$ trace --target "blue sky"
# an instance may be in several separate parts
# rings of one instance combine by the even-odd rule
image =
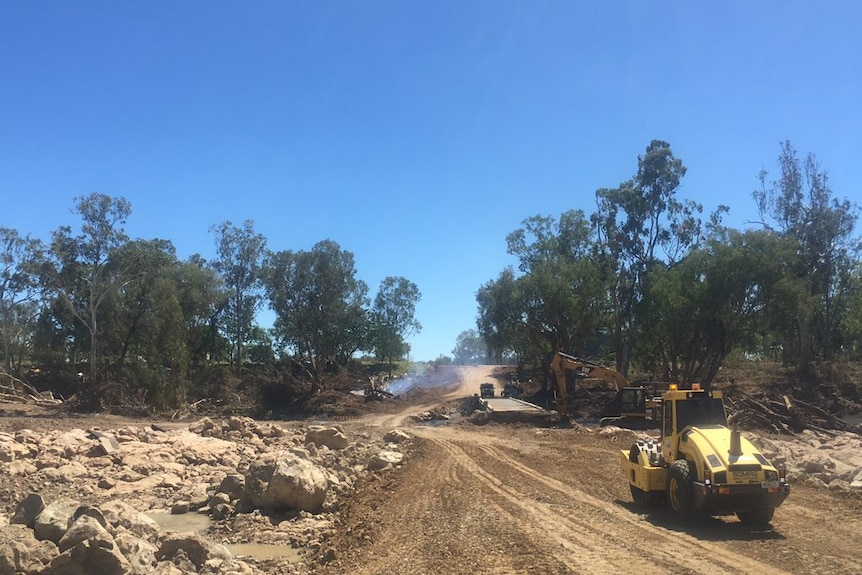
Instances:
[[[615,186],[636,173],[637,159],[652,139],[665,139],[689,169],[679,193],[711,210],[721,203],[732,207],[724,222],[739,228],[757,217],[751,197],[761,168],[774,169],[780,142],[789,138],[801,155],[814,152],[828,172],[835,196],[862,201],[862,4],[852,1],[723,2],[485,1],[230,1],[65,2],[0,0],[0,224],[45,240],[59,225],[77,225],[72,199],[95,192],[127,198],[133,209],[126,230],[132,237],[171,239],[180,258],[216,255],[211,225],[252,219],[273,250],[305,250],[327,238],[355,254],[358,275],[375,291],[384,276],[405,276],[423,292],[416,314],[424,329],[410,340],[417,361],[451,354],[458,333],[475,327],[477,289],[514,261],[506,253],[505,237],[531,215],[557,215],[568,209],[594,210],[596,188]]]

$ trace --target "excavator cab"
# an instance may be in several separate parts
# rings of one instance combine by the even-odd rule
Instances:
[[[621,414],[641,413],[645,413],[646,409],[646,392],[645,388],[639,387],[630,387],[619,390],[620,396],[620,410]]]

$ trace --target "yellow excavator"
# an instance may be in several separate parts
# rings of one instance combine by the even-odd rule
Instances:
[[[569,403],[569,394],[567,372],[573,372],[579,379],[595,379],[603,381],[614,388],[615,396],[603,413],[600,422],[600,426],[613,425],[630,429],[647,429],[659,427],[661,398],[653,393],[645,386],[631,386],[623,375],[617,371],[583,359],[560,352],[556,352],[550,364],[557,383],[557,409],[563,417],[568,417]]]

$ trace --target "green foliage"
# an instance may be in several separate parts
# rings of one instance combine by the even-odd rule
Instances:
[[[610,324],[617,370],[625,375],[643,324],[639,311],[649,283],[649,274],[662,266],[670,266],[677,262],[691,249],[698,245],[704,232],[703,224],[697,215],[702,211],[702,206],[692,201],[677,199],[676,192],[687,170],[680,159],[675,158],[667,141],[653,140],[646,149],[645,155],[638,158],[638,171],[634,178],[613,189],[601,189],[596,192],[598,209],[591,218],[599,236],[598,246],[615,276],[610,292],[613,312]],[[722,207],[710,217],[713,226],[718,224],[720,213],[727,209]]]
[[[33,327],[37,311],[36,300],[38,294],[39,284],[34,263],[42,249],[41,242],[20,235],[17,230],[0,226],[0,334],[2,334],[2,359],[6,372],[19,371],[25,355],[31,347]]]
[[[511,269],[504,270],[498,279],[483,285],[477,293],[479,307],[478,328],[491,356],[501,363],[504,355],[512,351],[524,361],[545,365],[556,350],[580,351],[597,339],[607,320],[608,309],[606,271],[603,261],[594,249],[594,238],[588,221],[580,210],[563,213],[557,222],[549,217],[535,216],[523,221],[523,227],[507,236],[508,251],[519,258],[520,277],[516,277]]]
[[[409,354],[410,346],[406,341],[407,337],[421,330],[421,325],[415,318],[416,303],[422,298],[417,285],[403,277],[387,277],[380,284],[371,312],[371,324],[372,344],[378,358],[388,362],[392,366],[395,361],[405,358]]]
[[[526,337],[521,327],[521,313],[517,306],[515,295],[515,279],[514,272],[510,267],[502,271],[497,279],[488,282],[479,288],[476,295],[478,306],[477,328],[484,343],[486,355],[497,363],[502,363],[502,358],[506,353],[526,350]]]
[[[367,285],[356,277],[353,253],[342,249],[333,240],[317,242],[311,251],[283,251],[271,254],[267,261],[264,285],[270,304],[276,315],[274,334],[279,348],[288,348],[297,358],[310,362],[315,379],[320,379],[325,363],[331,360],[343,366],[353,354],[367,345]]]
[[[72,229],[64,226],[53,232],[51,246],[41,268],[43,284],[47,291],[63,303],[74,318],[86,329],[89,336],[88,355],[89,374],[81,391],[82,404],[95,405],[99,402],[98,367],[103,358],[98,347],[101,330],[100,322],[103,304],[116,293],[128,279],[131,272],[124,267],[126,260],[117,260],[113,255],[129,241],[122,227],[131,213],[131,205],[124,198],[113,198],[104,194],[94,193],[88,196],[75,199],[75,211],[82,219],[80,235],[72,235]]]
[[[231,361],[235,368],[241,365],[244,359],[243,350],[253,328],[256,315],[261,303],[262,277],[262,266],[267,239],[261,234],[255,233],[253,220],[246,220],[240,228],[227,221],[211,228],[216,237],[216,245],[218,257],[213,266],[225,285],[227,298],[222,308],[224,317],[222,325],[232,346]]]
[[[722,237],[715,237],[702,249],[694,250],[678,264],[669,269],[660,266],[650,274],[650,284],[640,312],[643,320],[642,336],[636,351],[640,365],[664,380],[685,383],[699,382],[707,386],[714,379],[726,357],[736,348],[753,349],[757,344],[757,335],[768,327],[767,309],[779,305],[785,295],[784,269],[792,253],[787,243],[767,232],[739,232],[728,229]]]
[[[453,353],[455,362],[504,361],[514,357],[521,364],[545,365],[555,350],[604,359],[625,374],[630,362],[655,377],[708,384],[731,354],[782,360],[797,369],[798,381],[815,382],[825,360],[862,359],[862,270],[859,239],[854,233],[859,207],[834,197],[826,174],[811,153],[802,161],[788,141],[782,144],[774,182],[763,171],[755,197],[763,229],[743,232],[720,227],[723,206],[701,222],[702,206],[677,196],[686,168],[664,141],[653,140],[639,158],[636,175],[614,188],[596,190],[596,212],[564,211],[559,217],[531,216],[506,237],[508,251],[519,261],[477,289],[477,329],[460,333]],[[171,408],[191,398],[228,398],[248,383],[248,369],[262,375],[269,394],[290,406],[303,397],[317,397],[324,375],[355,368],[358,352],[374,353],[373,376],[387,363],[391,372],[418,369],[400,361],[409,355],[408,337],[421,329],[415,310],[421,296],[418,286],[403,277],[386,277],[370,306],[367,285],[357,278],[353,254],[327,239],[307,251],[266,252],[266,238],[254,232],[251,220],[236,228],[229,221],[213,227],[219,257],[210,264],[197,255],[180,263],[169,240],[130,240],[122,229],[132,210],[126,199],[93,194],[74,199],[81,229],[62,226],[53,232],[49,247],[0,226],[0,326],[6,370],[35,362],[60,368],[77,383],[77,372],[84,371],[80,397],[94,405],[103,401]],[[254,323],[265,296],[277,319],[270,334]],[[284,386],[277,381],[275,353],[286,359]],[[454,359],[441,355],[432,365],[451,363]]]
[[[470,365],[485,364],[489,363],[484,340],[480,335],[478,331],[471,329],[460,333],[456,340],[456,346],[452,351],[453,357],[452,362],[459,365]]]
[[[762,187],[754,196],[763,217],[764,230],[745,232],[721,228],[721,215],[728,209],[721,205],[705,222],[700,219],[701,205],[676,197],[686,168],[665,142],[655,140],[638,159],[637,175],[616,188],[597,190],[597,209],[587,223],[580,212],[565,212],[557,223],[550,217],[532,217],[507,237],[509,252],[518,257],[520,277],[509,267],[477,291],[479,335],[494,358],[513,350],[521,360],[546,366],[548,354],[556,351],[604,353],[597,345],[609,340],[618,371],[625,373],[633,360],[655,377],[680,381],[710,383],[729,354],[739,350],[761,357],[779,357],[803,368],[815,358],[831,358],[838,352],[856,358],[862,348],[860,242],[853,234],[858,208],[847,200],[834,200],[827,177],[811,155],[802,163],[789,143],[783,144],[779,162],[781,176],[770,185],[761,173]]]
[[[845,344],[848,333],[846,326],[852,325],[853,271],[860,253],[860,240],[852,235],[858,216],[858,207],[849,201],[834,198],[826,172],[822,170],[814,155],[809,153],[804,162],[800,160],[794,147],[787,141],[782,143],[778,161],[780,174],[776,180],[769,182],[766,170],[760,173],[761,188],[753,193],[764,228],[793,243],[795,255],[787,270],[788,280],[794,280],[788,288],[788,300],[784,308],[775,310],[776,336],[780,339],[785,361],[798,366],[806,373],[811,374],[814,359],[831,359]]]
[[[189,354],[189,368],[194,369],[202,367],[212,361],[228,361],[230,354],[230,344],[219,328],[219,319],[228,299],[228,295],[214,270],[199,255],[194,255],[187,261],[178,264],[175,279],[177,287],[177,296],[185,327],[185,345]]]

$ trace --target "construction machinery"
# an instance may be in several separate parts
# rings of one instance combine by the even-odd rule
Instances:
[[[513,378],[508,382],[506,382],[501,393],[502,397],[509,397],[518,398],[525,392],[518,380]]]
[[[553,357],[551,365],[557,384],[557,409],[563,417],[568,417],[569,399],[567,372],[574,372],[579,378],[601,380],[614,389],[614,399],[603,409],[600,426],[615,425],[631,429],[643,429],[658,428],[659,424],[661,398],[644,386],[631,386],[623,375],[612,369],[558,351]]]
[[[742,523],[764,525],[770,523],[775,509],[788,497],[789,489],[783,467],[776,468],[737,430],[728,427],[721,391],[705,391],[696,383],[684,391],[673,384],[662,396],[662,418],[661,434],[658,441],[638,441],[628,450],[620,451],[622,469],[629,483],[633,501],[638,504],[666,501],[669,508],[679,519],[688,521],[707,516],[736,514]]]
[[[488,382],[480,384],[480,398],[493,398],[495,394],[495,388],[494,384]]]

